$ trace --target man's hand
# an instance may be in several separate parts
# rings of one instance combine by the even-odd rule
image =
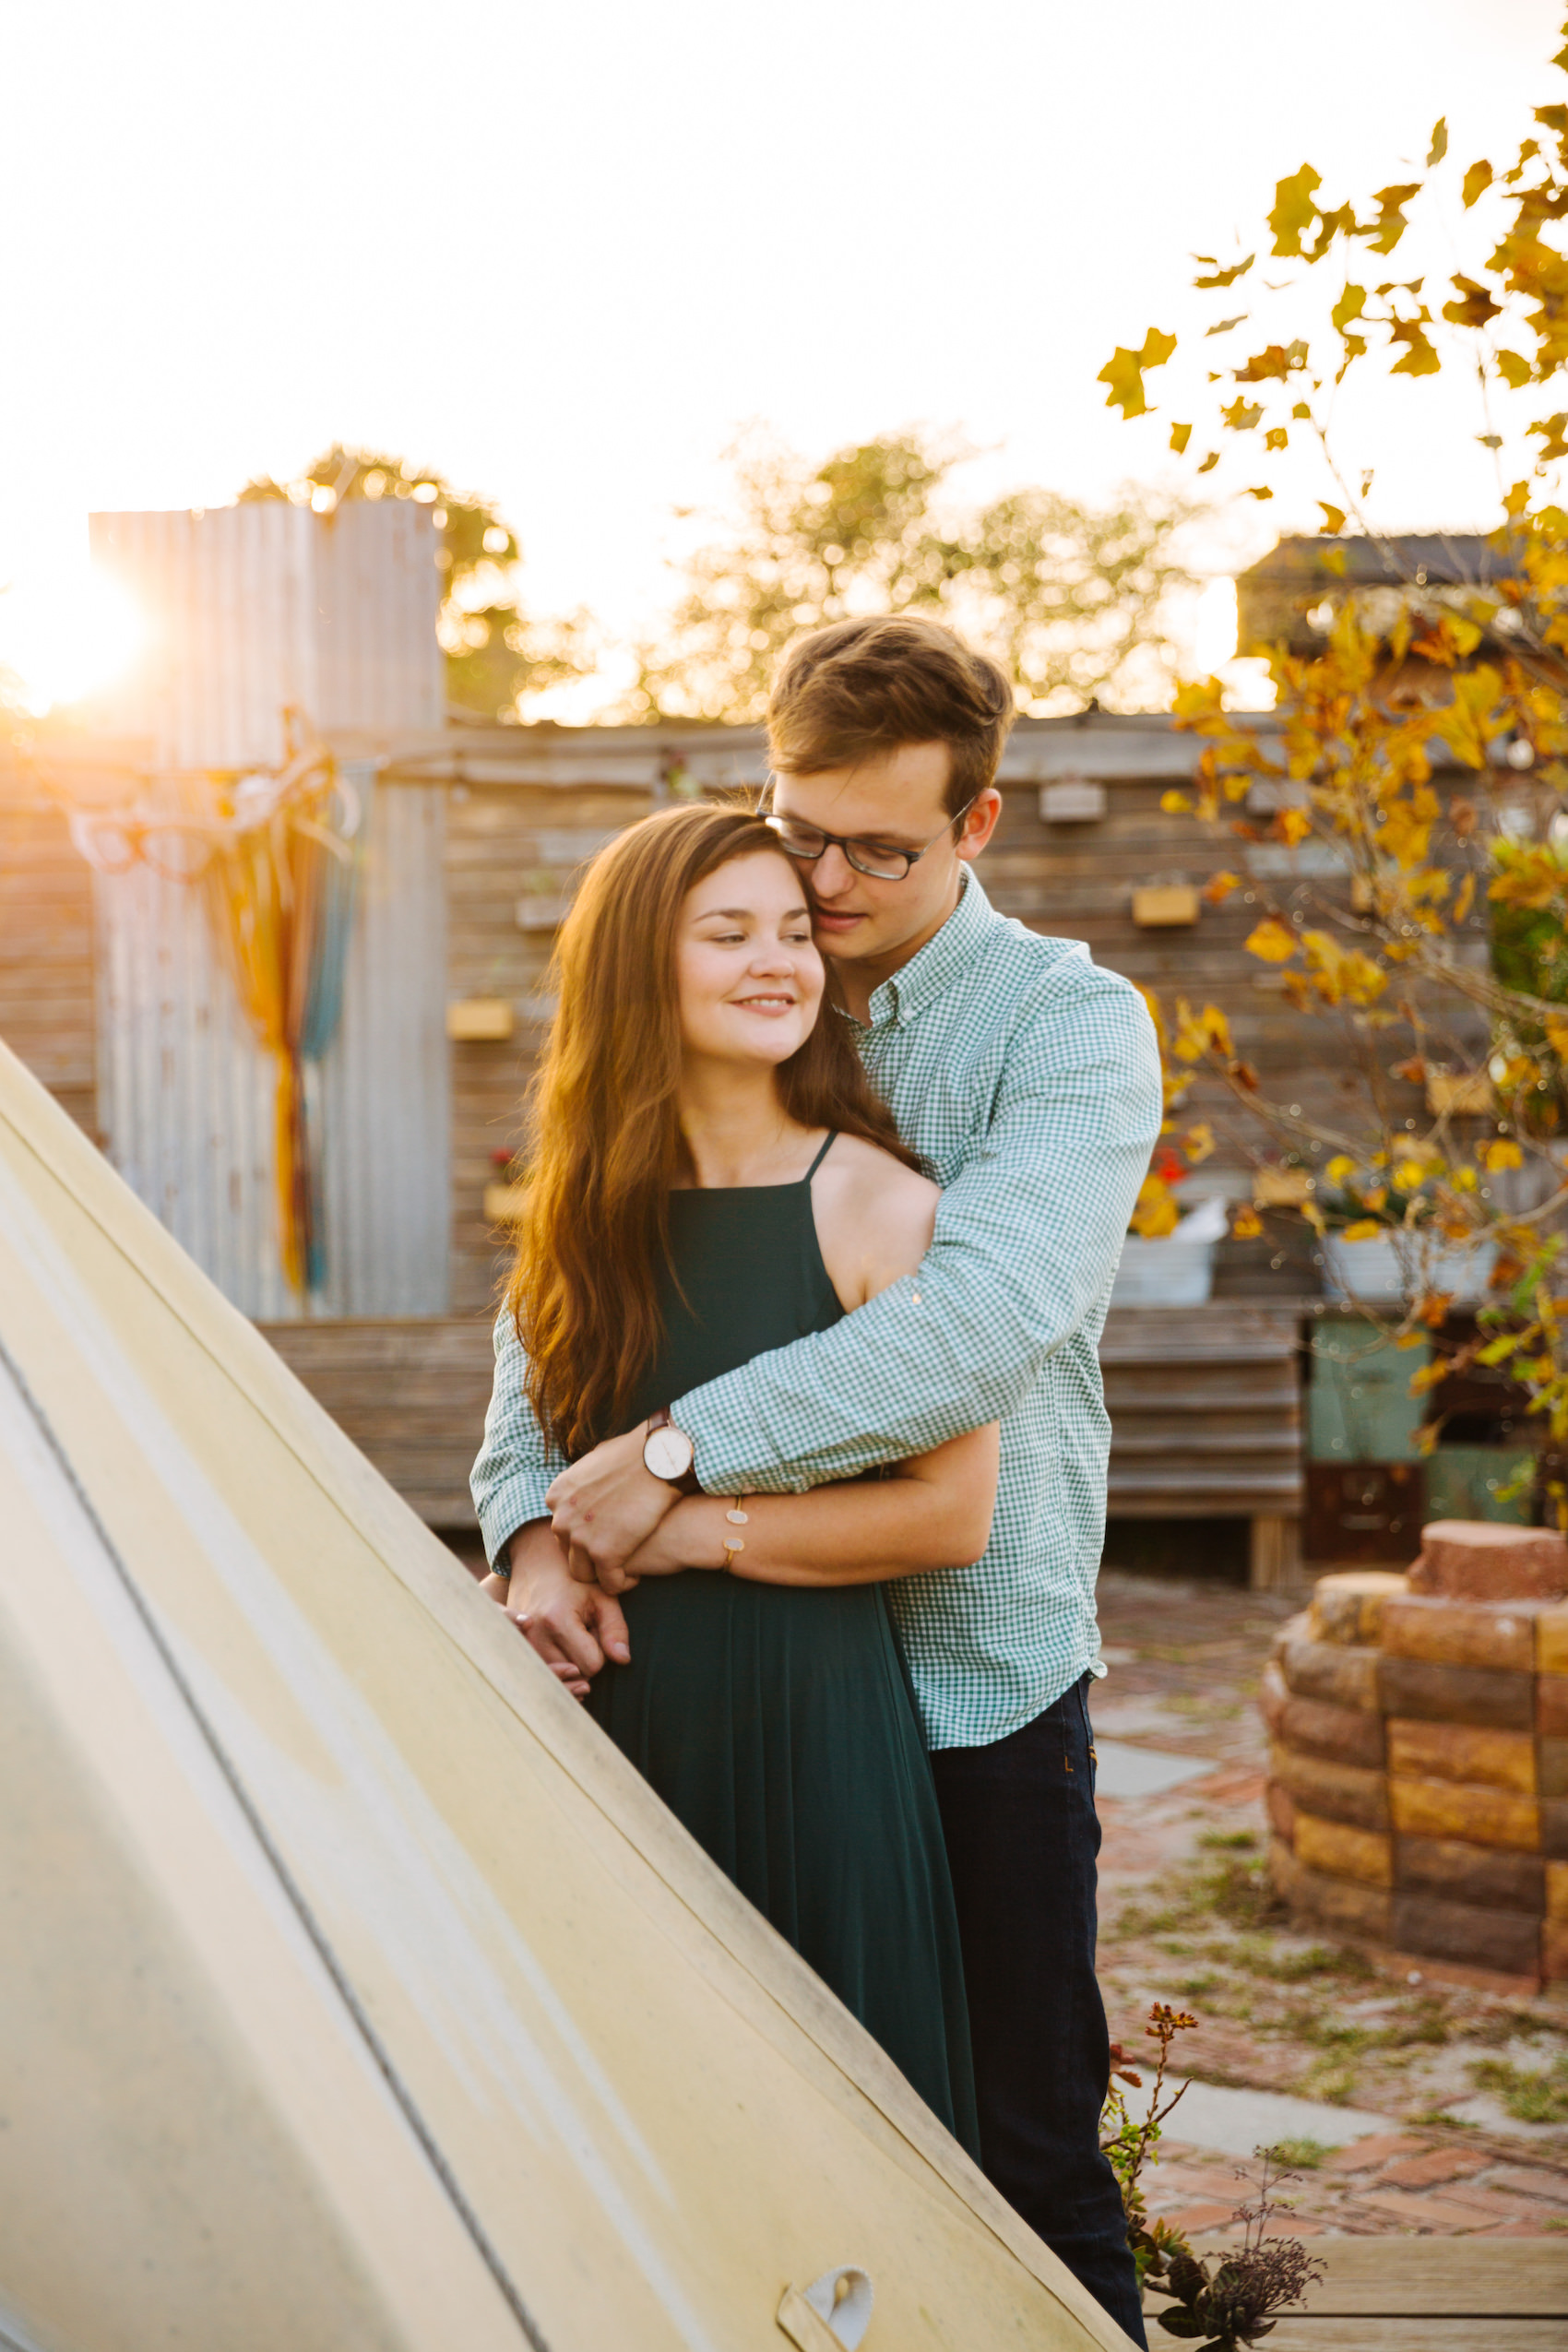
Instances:
[[[566,1552],[572,1574],[586,1583],[596,1581],[604,1595],[615,1595],[628,1588],[627,1561],[679,1499],[679,1490],[647,1471],[643,1460],[644,1431],[640,1428],[604,1443],[559,1475],[547,1492],[554,1537]]]
[[[733,1532],[726,1521],[724,1503],[720,1500],[702,1495],[682,1497],[626,1563],[632,1580],[679,1574],[690,1569],[721,1571],[731,1564],[723,1538]]]
[[[532,1521],[510,1539],[511,1579],[508,1586],[495,1586],[500,1604],[574,1696],[587,1697],[590,1681],[606,1662],[629,1663],[630,1649],[624,1615],[619,1602],[596,1586],[575,1580],[547,1520]]]

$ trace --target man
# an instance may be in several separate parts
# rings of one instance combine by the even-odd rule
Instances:
[[[623,1564],[673,1501],[688,1469],[708,1492],[796,1491],[858,1474],[1000,1418],[1003,1465],[992,1539],[979,1564],[890,1582],[885,1590],[922,1713],[957,1899],[987,2175],[1137,2344],[1146,2341],[1118,2192],[1097,2140],[1108,2073],[1107,2025],[1094,1972],[1098,1828],[1086,1690],[1099,1666],[1093,1594],[1103,1532],[1108,1431],[1096,1352],[1116,1262],[1160,1122],[1161,1083],[1151,1023],[1136,991],[1071,942],[1042,938],[995,914],[972,870],[1003,809],[994,779],[1014,708],[1006,676],[939,624],[905,617],[837,623],[796,644],[769,707],[774,828],[810,879],[817,944],[835,963],[863,1059],[901,1126],[944,1187],[932,1246],[921,1269],[828,1331],[762,1357],[687,1396],[568,1467],[548,1455],[526,1405],[517,1334],[498,1325],[496,1385],[473,1487],[490,1560],[510,1574],[509,1609],[570,1688],[626,1654]]]

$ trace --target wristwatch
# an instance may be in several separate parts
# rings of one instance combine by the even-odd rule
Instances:
[[[649,1417],[643,1452],[644,1466],[655,1476],[670,1483],[679,1483],[692,1471],[695,1456],[692,1440],[672,1422],[669,1407],[660,1407]]]

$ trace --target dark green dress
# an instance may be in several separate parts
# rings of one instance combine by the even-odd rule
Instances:
[[[955,1907],[932,1772],[880,1585],[811,1589],[749,1583],[719,1571],[691,1571],[647,1581],[626,1597],[632,1662],[601,1670],[588,1702],[596,1718],[719,1866],[863,2023],[938,2117],[979,2157],[969,2040]],[[636,1406],[639,1417],[764,1352],[832,1325],[843,1315],[816,1241],[809,1177],[792,1186],[673,1192],[670,1198],[671,1253],[684,1299],[664,1283],[665,1340]]]

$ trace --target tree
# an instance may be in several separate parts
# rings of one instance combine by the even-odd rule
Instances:
[[[1246,944],[1282,974],[1287,998],[1303,1019],[1336,1022],[1360,1086],[1334,1132],[1268,1100],[1232,1049],[1223,1009],[1180,1003],[1163,1024],[1175,1134],[1182,1093],[1200,1070],[1219,1076],[1256,1157],[1282,1157],[1298,1180],[1301,1213],[1320,1233],[1393,1238],[1407,1265],[1402,1336],[1443,1328],[1443,1249],[1499,1249],[1491,1302],[1457,1360],[1508,1365],[1547,1425],[1550,1497],[1568,1522],[1568,1487],[1550,1461],[1568,1442],[1568,1317],[1561,1293],[1568,1202],[1568,516],[1552,495],[1558,462],[1568,456],[1568,410],[1550,410],[1568,365],[1568,104],[1552,101],[1502,171],[1482,158],[1459,172],[1439,121],[1423,168],[1362,200],[1328,203],[1310,163],[1281,181],[1253,251],[1200,256],[1196,288],[1238,311],[1206,333],[1190,386],[1209,425],[1172,424],[1169,446],[1206,474],[1228,445],[1256,453],[1255,499],[1273,495],[1267,474],[1302,440],[1324,469],[1322,558],[1306,596],[1318,647],[1269,647],[1283,729],[1275,744],[1226,712],[1218,680],[1190,683],[1176,698],[1177,721],[1203,738],[1194,793],[1170,796],[1229,837],[1241,870],[1210,883],[1218,897],[1247,878],[1263,910]],[[1499,478],[1500,512],[1479,563],[1437,585],[1367,507],[1373,474],[1335,441],[1334,393],[1353,370],[1421,382],[1457,363],[1477,386],[1479,441],[1497,457],[1515,441],[1526,472]],[[1466,247],[1428,303],[1425,275],[1371,282],[1421,215],[1438,209],[1451,183]],[[1150,413],[1145,378],[1176,358],[1177,337],[1151,327],[1139,346],[1118,348],[1099,377],[1127,419]],[[1262,778],[1277,806],[1267,832],[1299,861],[1293,885],[1258,877],[1245,846],[1262,834],[1235,806]],[[1176,1215],[1164,1172],[1146,1184],[1139,1229],[1167,1230]],[[1245,291],[1265,249],[1276,325]],[[1416,1375],[1429,1388],[1456,1368],[1453,1348]],[[1446,799],[1433,780],[1440,759],[1468,779]],[[1213,1146],[1206,1127],[1184,1139],[1191,1158]]]
[[[1020,489],[973,511],[945,512],[941,498],[949,475],[968,453],[956,444],[906,431],[844,447],[816,466],[755,428],[728,453],[735,470],[736,511],[730,529],[684,560],[682,592],[660,639],[638,648],[638,677],[616,716],[752,720],[761,716],[780,652],[800,630],[849,614],[914,611],[945,613],[970,629],[1012,668],[1022,708],[1075,707],[1088,699],[1164,701],[1174,672],[1168,603],[1172,592],[1194,585],[1174,543],[1197,505],[1151,500],[1126,490],[1109,509],[1092,509],[1040,489]]]
[[[527,617],[520,599],[520,550],[516,535],[491,501],[457,492],[435,469],[412,468],[406,460],[334,444],[296,479],[284,484],[264,475],[246,484],[240,500],[285,499],[329,515],[346,499],[407,498],[431,508],[441,540],[437,560],[445,577],[438,630],[446,659],[448,700],[459,707],[493,719],[517,719],[528,699],[591,671],[596,656],[592,626],[585,612],[552,622]]]

